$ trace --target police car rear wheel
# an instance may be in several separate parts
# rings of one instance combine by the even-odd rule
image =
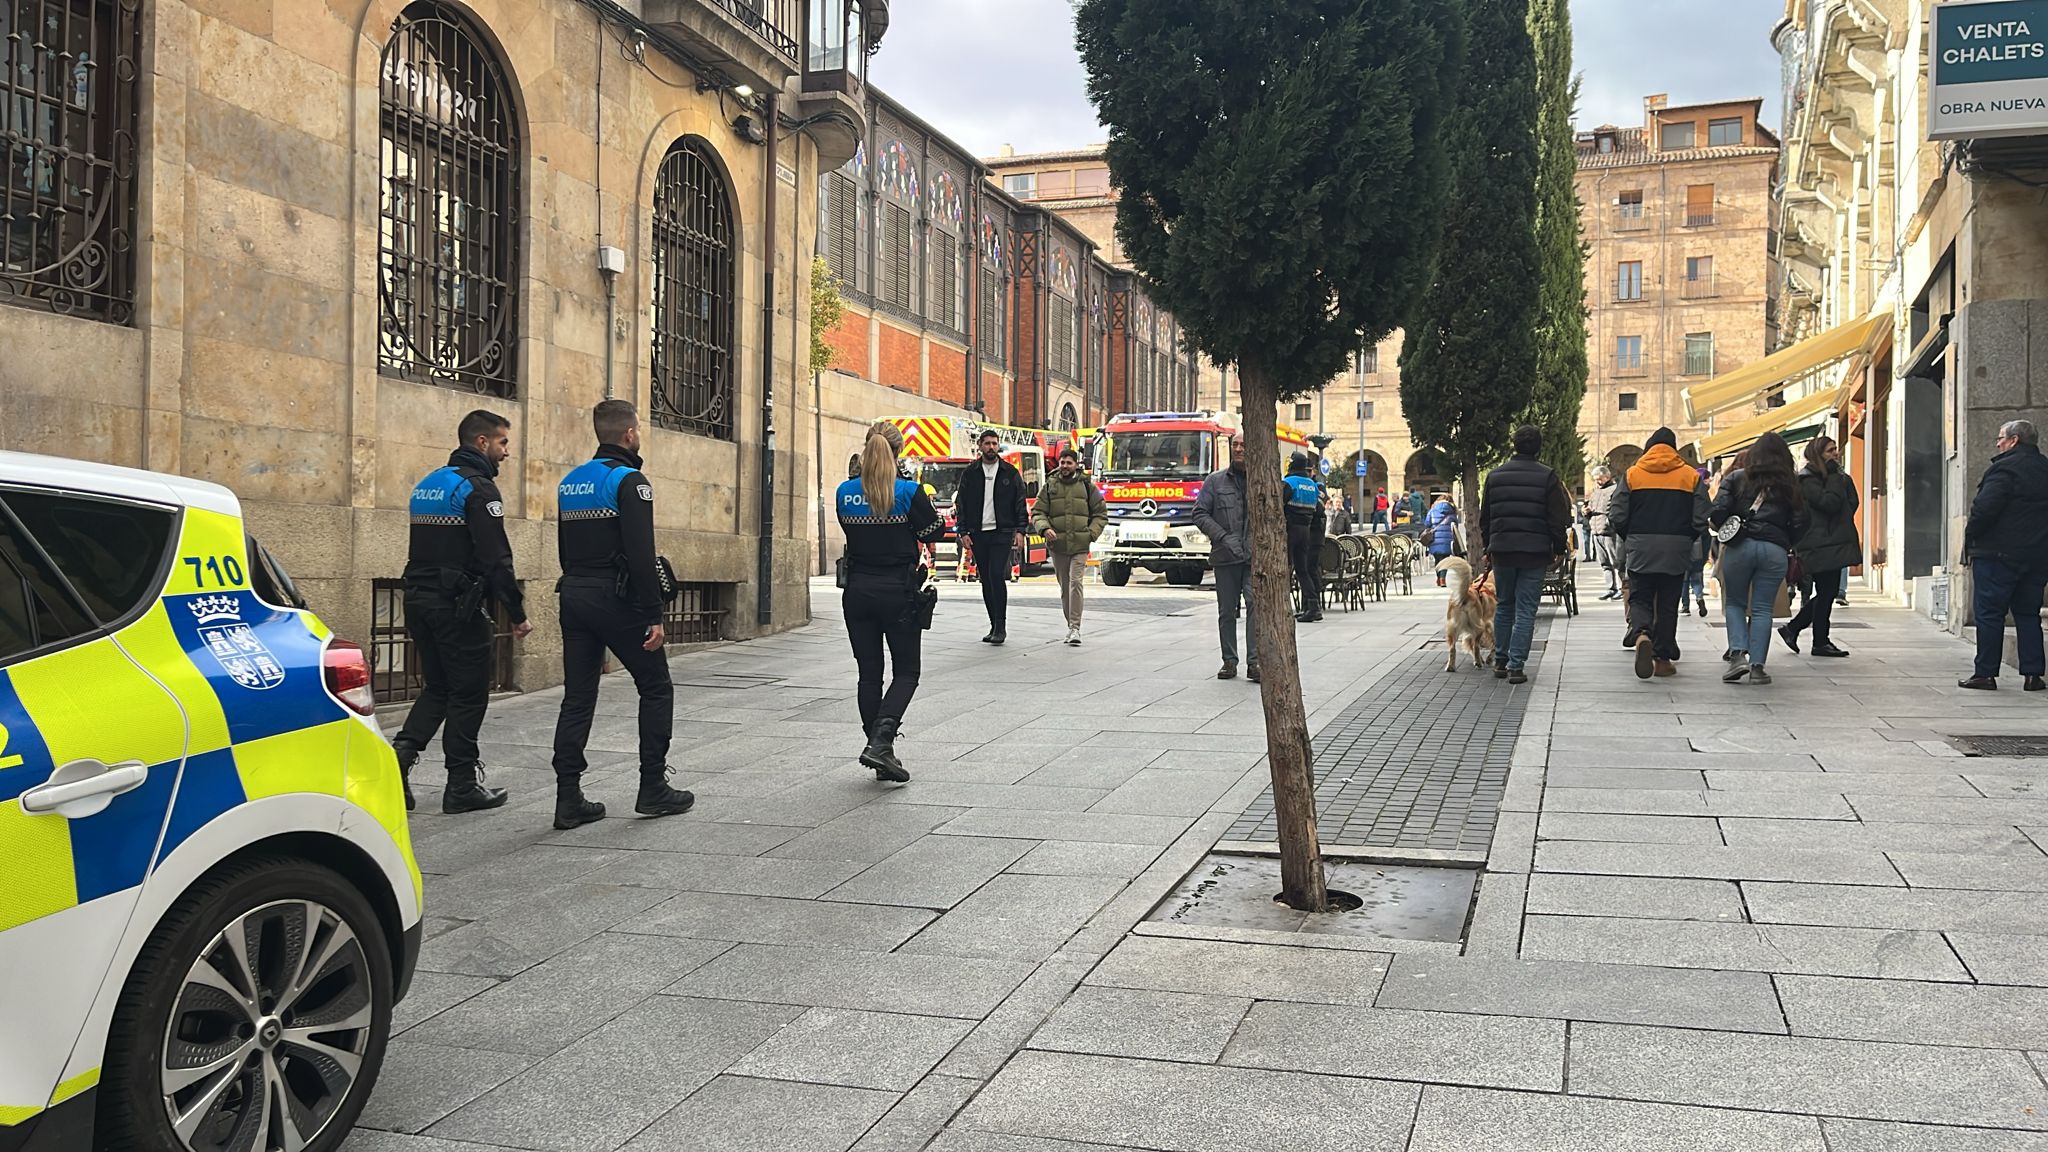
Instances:
[[[348,1133],[369,1095],[384,1053],[393,996],[391,954],[382,924],[362,894],[338,875],[305,861],[272,859],[241,864],[204,881],[172,910],[140,957],[117,1009],[109,1041],[99,1112],[101,1147],[114,1150],[334,1149]]]

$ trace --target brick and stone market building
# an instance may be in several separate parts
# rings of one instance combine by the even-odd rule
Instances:
[[[501,478],[511,539],[538,629],[526,642],[501,644],[498,685],[533,688],[560,680],[553,602],[555,481],[591,452],[590,407],[609,395],[634,400],[643,415],[647,469],[657,488],[658,539],[688,589],[672,625],[684,639],[748,637],[808,619],[810,449],[797,431],[820,172],[840,168],[866,137],[865,61],[889,22],[887,0],[844,6],[788,0],[20,0],[0,6],[0,100],[19,111],[0,123],[0,446],[176,472],[225,484],[241,496],[251,525],[336,630],[377,647],[382,695],[407,695],[398,599],[412,484],[446,459],[461,414],[481,406],[511,419],[515,451]]]

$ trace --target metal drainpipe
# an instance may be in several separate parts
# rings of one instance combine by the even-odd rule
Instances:
[[[770,93],[764,97],[763,117],[766,135],[764,167],[762,349],[762,418],[760,531],[757,568],[757,625],[764,628],[772,622],[776,429],[774,419],[773,383],[775,371],[774,333],[776,312],[777,234],[777,186],[779,182],[779,118],[776,94]]]

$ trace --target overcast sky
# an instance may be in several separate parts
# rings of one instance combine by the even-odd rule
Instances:
[[[993,155],[1006,142],[1025,153],[1098,142],[1105,136],[1086,97],[1084,75],[1074,49],[1070,0],[891,0],[892,28],[870,67],[872,81],[929,122],[979,155]],[[1578,124],[1640,124],[1643,96],[1663,91],[1677,104],[1728,98],[1764,97],[1766,123],[1775,129],[1779,119],[1778,59],[1768,43],[1769,29],[1783,15],[1783,0],[1572,0],[1576,68],[1585,78]]]

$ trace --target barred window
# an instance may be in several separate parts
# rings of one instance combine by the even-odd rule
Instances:
[[[137,139],[137,84],[140,31],[139,0],[0,0],[0,301],[127,325],[133,318]]]
[[[956,331],[960,329],[960,243],[957,237],[943,231],[934,231],[932,235],[929,316],[934,323]]]
[[[845,286],[855,286],[859,246],[858,235],[858,187],[852,179],[842,173],[833,173],[825,177],[821,198],[821,223],[820,232],[822,252],[831,268]]]
[[[915,263],[912,239],[912,218],[908,209],[896,204],[884,204],[882,220],[883,231],[877,269],[875,294],[881,301],[906,309],[913,307],[913,290]]]
[[[402,378],[508,397],[516,393],[518,168],[521,136],[501,66],[463,14],[438,0],[418,0],[404,9],[383,52],[380,104],[381,157],[379,369]]]
[[[1074,371],[1075,320],[1076,312],[1074,303],[1058,296],[1054,296],[1051,303],[1050,316],[1050,350],[1051,368],[1054,373],[1071,377]]]
[[[1006,346],[1006,329],[1004,313],[1005,292],[1000,273],[997,269],[984,265],[980,274],[980,307],[977,321],[980,351],[984,358],[999,365],[1003,363]]]
[[[734,250],[736,238],[730,189],[707,144],[693,136],[672,144],[658,172],[653,216],[654,308],[651,359],[651,411],[656,426],[730,440],[733,435],[733,361],[737,287]]]

